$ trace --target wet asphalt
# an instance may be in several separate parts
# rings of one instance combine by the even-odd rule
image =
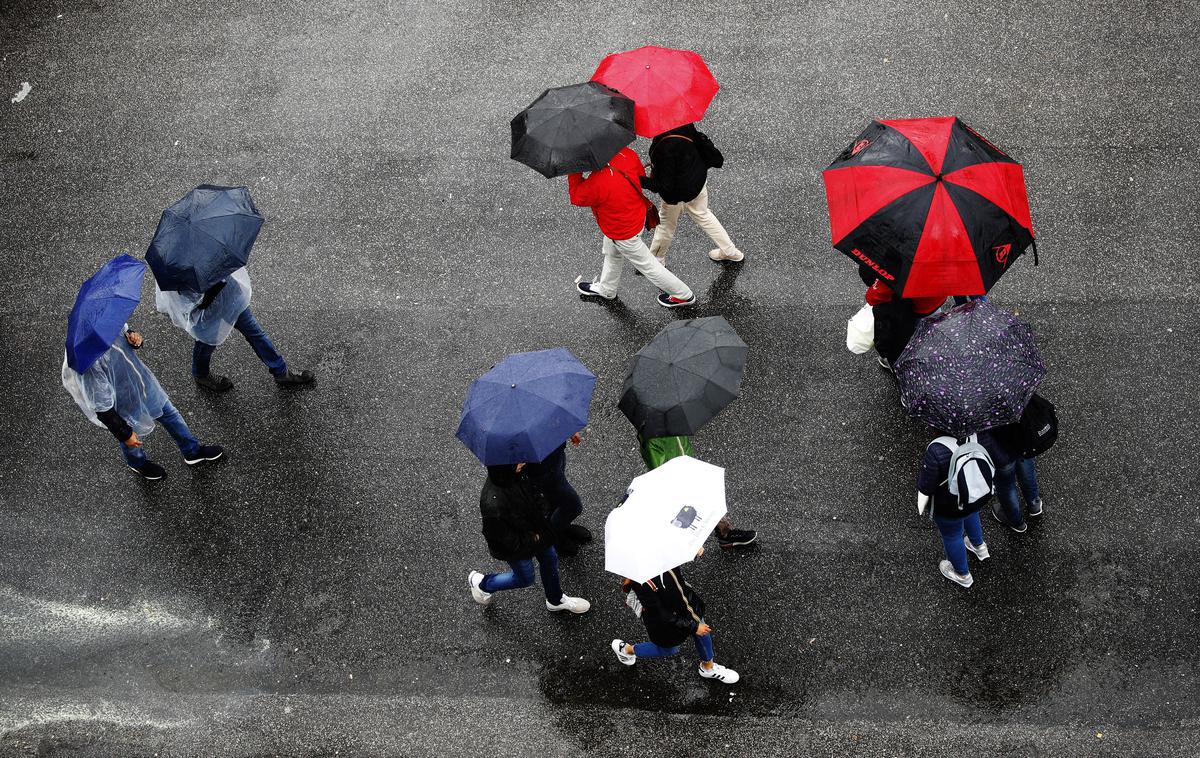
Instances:
[[[785,3],[277,2],[164,4],[11,0],[0,6],[0,387],[0,755],[1193,755],[1200,726],[1196,389],[1192,340],[1197,330],[1200,155],[1195,142],[1198,10],[1192,2]],[[930,436],[900,411],[895,383],[867,358],[844,350],[844,327],[863,297],[853,264],[830,247],[820,171],[873,117],[959,115],[1024,164],[1042,265],[1022,258],[992,294],[1033,324],[1049,369],[1043,392],[1058,405],[1063,437],[1039,463],[1047,515],[1020,536],[984,520],[992,556],[966,592],[939,576],[940,541],[913,508],[917,460]],[[599,376],[590,424],[568,465],[595,531],[641,465],[630,426],[615,407],[626,359],[674,317],[724,314],[751,348],[743,395],[694,438],[700,457],[726,468],[731,517],[762,535],[753,550],[731,555],[712,549],[688,574],[707,599],[718,659],[743,675],[733,688],[699,680],[690,655],[620,667],[607,647],[612,637],[641,638],[596,545],[561,564],[565,590],[592,599],[592,613],[566,618],[544,612],[538,590],[508,593],[483,610],[466,593],[467,571],[494,569],[478,529],[482,468],[453,435],[468,382],[511,351],[567,346]],[[645,280],[627,274],[615,303],[581,302],[571,281],[598,273],[600,236],[588,212],[568,206],[565,185],[508,160],[508,120],[547,87],[585,80],[605,53],[650,43],[697,49],[723,85],[703,126],[727,157],[710,178],[711,205],[748,257],[739,266],[710,263],[707,240],[685,219],[669,264],[702,298],[689,312],[659,309]],[[315,390],[280,391],[236,334],[213,360],[237,385],[228,395],[205,394],[188,378],[189,341],[153,308],[149,283],[133,323],[148,340],[142,352],[197,435],[227,447],[228,460],[190,470],[160,430],[146,444],[170,476],[147,484],[123,467],[111,436],[87,423],[58,382],[66,315],[80,282],[120,251],[143,255],[162,208],[204,182],[248,185],[267,219],[251,260],[255,312],[292,366],[318,372]]]

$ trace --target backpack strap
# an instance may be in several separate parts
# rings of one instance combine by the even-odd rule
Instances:
[[[642,200],[648,210],[655,205],[648,199],[643,192],[639,183],[635,182],[629,174],[618,168],[614,168],[610,166],[610,170],[614,170],[622,175],[637,192],[638,195]]]

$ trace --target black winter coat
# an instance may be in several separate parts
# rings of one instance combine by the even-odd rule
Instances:
[[[525,560],[552,546],[554,541],[548,517],[551,507],[538,488],[525,475],[517,475],[500,485],[490,477],[485,483],[480,496],[480,509],[482,520],[482,532],[487,542],[489,553],[495,558],[506,561]]]
[[[704,614],[704,601],[683,577],[680,568],[675,568],[643,584],[635,584],[632,588],[643,607],[642,616],[650,641],[664,647],[675,647],[694,635]]]
[[[691,201],[697,197],[705,185],[709,166],[716,168],[723,165],[723,156],[707,136],[697,130],[693,124],[688,124],[658,135],[653,140],[648,151],[652,166],[650,176],[640,178],[642,187],[660,195],[665,203],[672,204]]]

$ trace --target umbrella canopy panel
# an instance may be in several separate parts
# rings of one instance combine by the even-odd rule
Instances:
[[[911,415],[937,430],[960,437],[1017,421],[1045,374],[1046,368],[1036,344],[1032,328],[1014,315],[984,301],[972,301],[935,316],[923,319],[894,366],[900,383],[902,403]]]
[[[624,147],[634,140],[634,102],[624,95],[595,81],[547,90],[511,121],[512,141],[510,157],[534,169],[548,178],[602,168]]]
[[[696,553],[727,511],[725,497],[724,469],[687,456],[679,456],[632,481],[624,504],[610,512],[605,525],[605,570],[641,583],[694,559]]]
[[[122,332],[124,325],[139,303],[146,264],[126,253],[107,262],[82,285],[69,316],[66,341],[66,360],[69,367],[80,374],[84,374],[100,356],[105,353]]]
[[[649,138],[683,125],[701,120],[719,88],[718,84],[701,56],[692,51],[652,46],[645,46],[634,50],[612,54],[604,58],[594,73],[592,80],[605,84],[631,98],[636,103],[635,120],[637,135]]]
[[[247,188],[201,185],[190,191],[180,200],[164,211],[146,255],[146,259],[160,289],[202,293],[247,263],[249,254],[264,220],[255,205]]]
[[[486,466],[541,461],[586,424],[596,378],[577,358],[564,348],[509,355],[472,384],[469,389],[456,435]]]
[[[858,263],[868,265],[892,289],[906,298],[985,294],[1034,240],[1022,166],[955,117],[875,121],[837,157],[824,173],[833,245]]]
[[[740,385],[748,354],[748,347],[723,317],[716,316],[672,322],[648,344],[633,356],[618,405],[643,438],[693,434],[740,394]]]

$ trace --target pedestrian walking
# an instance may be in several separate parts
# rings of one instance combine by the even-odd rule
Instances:
[[[549,518],[555,539],[555,548],[559,554],[570,557],[577,553],[581,545],[590,542],[593,538],[591,531],[583,525],[571,523],[582,514],[583,506],[580,496],[566,477],[566,443],[564,442],[542,461],[526,465],[523,470],[548,500],[551,508]],[[576,432],[568,441],[574,446],[578,446],[583,438]]]
[[[249,309],[252,289],[246,263],[264,220],[246,187],[199,185],[163,212],[145,258],[155,277],[157,309],[193,339],[192,374],[198,385],[213,392],[226,392],[234,386],[227,377],[210,373],[212,354],[234,329],[240,331],[281,387],[313,384],[315,376],[309,371],[291,371]]]
[[[481,493],[480,506],[483,533],[490,553],[494,558],[509,563],[510,571],[485,574],[476,570],[469,573],[468,581],[473,600],[482,605],[488,605],[496,592],[527,587],[535,583],[534,562],[536,558],[542,582],[547,611],[565,611],[581,615],[590,609],[590,603],[585,599],[568,596],[562,592],[558,568],[558,558],[553,542],[554,531],[549,518],[551,505],[524,472],[525,463],[487,466],[488,475]]]
[[[999,451],[1008,458],[1004,465],[997,463],[996,478],[996,498],[990,508],[996,521],[1018,533],[1024,533],[1028,528],[1021,502],[1023,496],[1030,519],[1043,516],[1044,508],[1037,476],[1035,457],[1051,447],[1057,438],[1058,423],[1054,404],[1035,392],[1018,422],[989,430],[988,434],[993,438]]]
[[[939,296],[908,299],[896,297],[892,289],[880,279],[876,278],[866,292],[865,301],[871,306],[874,320],[874,339],[880,367],[888,371],[893,371],[892,366],[909,342],[920,320],[932,314],[942,307],[947,298]]]
[[[695,458],[696,456],[690,437],[681,435],[643,438],[639,435],[639,450],[648,471],[654,470],[671,459],[684,455]],[[757,530],[740,529],[735,527],[726,514],[719,520],[715,529],[718,545],[723,549],[744,547],[754,543],[757,537]]]
[[[707,172],[709,168],[721,168],[724,162],[723,156],[708,137],[690,123],[654,136],[648,152],[651,163],[650,174],[641,178],[641,187],[661,195],[662,201],[660,212],[661,221],[654,231],[649,251],[664,265],[681,216],[685,211],[717,246],[707,254],[712,261],[740,262],[745,258],[708,205]]]
[[[628,148],[623,148],[602,168],[592,172],[585,178],[581,172],[568,175],[570,201],[573,205],[590,208],[604,237],[602,249],[604,257],[600,278],[595,281],[576,280],[576,288],[581,295],[611,300],[616,297],[624,262],[628,261],[654,285],[662,291],[657,300],[664,307],[673,308],[690,305],[697,301],[693,291],[651,254],[640,235],[647,225],[648,211],[654,205],[643,196],[639,180],[645,174],[642,165],[636,154]]]
[[[232,389],[233,383],[228,376],[211,373],[211,361],[216,348],[223,343],[233,330],[240,332],[274,378],[277,385],[288,387],[310,385],[316,380],[313,372],[291,370],[249,308],[252,291],[248,270],[244,266],[200,293],[183,290],[163,290],[156,284],[155,299],[157,310],[168,315],[174,324],[194,339],[191,372],[196,384],[208,390],[221,393]]]
[[[176,442],[187,464],[192,465],[221,458],[224,452],[220,446],[202,444],[194,437],[152,372],[144,365],[135,352],[144,345],[144,337],[130,329],[127,321],[138,304],[146,266],[144,262],[124,254],[107,262],[81,286],[69,317],[61,379],[63,385],[90,421],[109,430],[118,441],[127,466],[148,480],[162,479],[166,474],[163,468],[148,459],[141,438],[152,433],[156,422],[161,423]]]
[[[219,445],[203,445],[192,433],[179,412],[174,406],[154,375],[134,351],[143,348],[144,337],[126,326],[111,346],[82,373],[71,368],[65,356],[62,368],[62,383],[89,420],[96,425],[105,427],[118,441],[127,466],[147,480],[158,480],[166,477],[166,471],[158,464],[150,460],[145,451],[143,439],[153,431],[156,422],[162,425],[176,443],[186,463],[192,465],[220,459],[225,454]]]
[[[705,621],[705,607],[703,599],[684,578],[681,568],[676,567],[640,584],[624,579],[622,591],[635,594],[638,608],[634,609],[643,621],[649,640],[634,644],[618,638],[612,641],[611,648],[622,665],[633,666],[639,658],[671,657],[677,654],[681,645],[690,638],[694,643],[699,661],[697,672],[702,678],[711,679],[727,684],[735,684],[740,678],[738,672],[715,662],[712,629]],[[703,554],[702,548],[696,556]]]
[[[974,581],[969,569],[967,556],[968,551],[981,561],[988,559],[990,554],[982,532],[978,511],[988,503],[994,490],[995,466],[992,459],[994,452],[985,447],[975,434],[960,438],[944,435],[936,438],[927,446],[917,484],[917,510],[923,516],[928,508],[941,537],[947,559],[939,562],[939,570],[947,579],[965,588],[971,587]]]

